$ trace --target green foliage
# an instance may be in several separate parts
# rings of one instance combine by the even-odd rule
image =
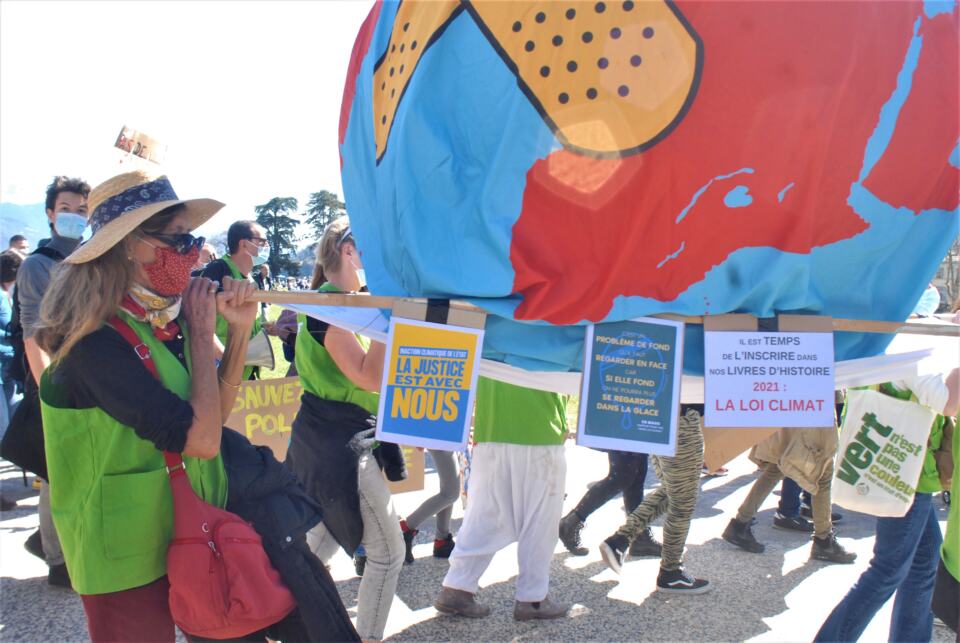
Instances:
[[[257,223],[265,228],[271,249],[271,254],[269,262],[272,274],[277,275],[290,270],[292,266],[296,266],[295,255],[296,227],[299,222],[295,217],[299,202],[293,197],[274,197],[266,203],[255,207]]]
[[[319,241],[325,229],[330,222],[345,213],[345,204],[340,201],[337,194],[324,190],[310,194],[305,215],[305,222],[312,227],[315,240]]]

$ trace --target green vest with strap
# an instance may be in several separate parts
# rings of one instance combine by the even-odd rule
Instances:
[[[216,321],[215,333],[221,343],[225,345],[228,331],[228,324],[225,318],[218,314]],[[232,278],[240,280],[252,281],[251,277],[243,275],[239,269],[229,256],[224,256],[222,259],[229,269],[231,273]],[[262,323],[259,315],[256,315],[250,337],[253,338],[261,331]],[[242,375],[242,380],[248,380],[255,367],[253,366],[245,366]]]
[[[304,390],[322,399],[352,403],[363,408],[373,414],[377,414],[379,402],[379,393],[367,391],[354,384],[340,369],[324,346],[311,335],[307,327],[307,315],[298,314],[298,332],[295,347],[295,364]],[[324,283],[317,292],[340,292],[336,287],[329,283]],[[357,339],[365,350],[369,349],[370,341],[366,338],[356,334]]]
[[[919,493],[936,493],[941,491],[941,487],[936,462],[932,453],[940,448],[943,436],[944,416],[937,415],[932,425],[925,453],[923,467],[916,489]],[[902,390],[892,385],[888,382],[881,384],[857,388],[876,391],[897,399],[919,403],[917,397],[909,390]]]
[[[151,442],[141,439],[131,427],[122,424],[98,407],[82,409],[68,408],[65,403],[65,391],[51,380],[49,368],[41,378],[40,394],[50,486],[51,513],[59,536],[73,587],[81,595],[109,593],[146,585],[165,575],[167,548],[173,534],[173,514],[172,497],[163,455]],[[191,388],[190,374],[145,323],[137,322],[121,311],[121,318],[130,325],[149,350],[163,385],[183,399],[189,400]],[[220,508],[226,505],[228,485],[221,455],[211,460],[183,457],[192,488],[203,500]],[[180,323],[186,337],[186,328],[181,318]]]

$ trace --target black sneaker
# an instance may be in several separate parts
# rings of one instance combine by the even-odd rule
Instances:
[[[402,532],[405,544],[405,563],[408,564],[414,563],[415,559],[412,551],[414,540],[418,532],[416,529],[403,529]]]
[[[600,553],[602,558],[609,568],[620,575],[625,552],[629,544],[626,538],[620,535],[615,535],[606,539],[600,546]]]
[[[855,553],[847,552],[837,540],[834,533],[832,533],[825,538],[821,539],[814,536],[811,550],[810,559],[833,563],[844,564],[852,564],[855,560],[857,556]]]
[[[560,520],[559,527],[559,539],[571,554],[578,556],[586,556],[589,550],[582,546],[581,535],[581,531],[584,525],[577,514],[573,510]]]
[[[366,555],[356,553],[353,559],[355,570],[357,576],[361,577],[363,576],[367,559]]]
[[[49,567],[48,577],[47,581],[49,585],[68,589],[72,589],[72,585],[66,564],[62,564]]]
[[[735,518],[730,520],[722,535],[723,539],[746,551],[753,553],[763,553],[765,549],[764,545],[756,540],[749,524],[740,522]]]
[[[455,543],[453,539],[452,534],[448,533],[444,539],[435,539],[433,550],[433,558],[449,559],[450,556],[455,546]]]
[[[810,520],[813,520],[812,509],[810,505],[805,504],[801,504],[800,513],[801,516]],[[833,523],[837,523],[843,520],[843,515],[837,512],[831,512],[831,520]]]
[[[800,515],[791,517],[783,516],[780,512],[776,512],[773,519],[773,525],[775,528],[806,533],[814,533],[814,524]]]
[[[657,592],[684,594],[701,594],[710,591],[711,587],[709,581],[695,578],[686,573],[682,568],[668,571],[661,568],[657,580]]]
[[[632,558],[655,557],[660,557],[662,552],[662,547],[661,543],[657,541],[649,527],[647,527],[634,539],[629,548],[629,556]]]
[[[23,545],[25,550],[45,562],[45,553],[43,548],[40,530],[38,529],[26,539]]]

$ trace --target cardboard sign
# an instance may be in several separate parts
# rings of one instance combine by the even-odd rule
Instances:
[[[302,387],[298,377],[288,377],[278,379],[245,381],[240,386],[234,406],[225,426],[244,434],[253,445],[270,447],[279,462],[285,459],[292,431],[292,424],[301,404]],[[404,446],[403,450],[409,476],[404,481],[388,483],[392,493],[422,490],[424,486],[424,456],[422,451]]]
[[[591,325],[586,328],[585,355],[577,443],[588,447],[663,455],[675,455],[683,347],[683,323],[660,319],[643,318],[635,320]]]
[[[240,386],[226,426],[244,434],[252,444],[270,447],[278,461],[284,461],[291,436],[292,423],[300,407],[302,388],[299,378],[295,377],[277,379],[244,381]]]
[[[138,158],[162,165],[168,147],[155,139],[145,134],[124,125],[113,146]]]
[[[468,438],[479,371],[478,366],[483,337],[483,329],[459,327],[400,318],[394,315],[390,321],[386,361],[383,376],[376,434],[378,439],[400,444],[452,451],[464,450]]]
[[[707,331],[705,336],[705,423],[711,427],[823,427],[834,423],[834,346],[832,333],[812,332],[771,332]]]

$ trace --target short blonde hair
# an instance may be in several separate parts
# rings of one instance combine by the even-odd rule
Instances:
[[[317,245],[315,266],[311,282],[311,289],[316,290],[326,281],[326,274],[338,271],[341,263],[340,250],[344,243],[354,243],[348,231],[350,227],[348,216],[341,216],[331,222],[326,228],[321,239]]]

